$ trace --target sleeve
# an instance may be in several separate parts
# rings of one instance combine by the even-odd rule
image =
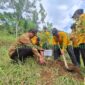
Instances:
[[[67,47],[68,38],[67,34],[63,33],[63,38],[62,36],[63,39],[62,48],[63,52]]]
[[[55,36],[53,36],[52,39],[52,45],[58,45],[58,43]]]
[[[39,38],[35,36],[31,39],[32,43],[32,44],[37,45],[37,38]]]
[[[85,26],[85,14],[82,14],[79,18],[80,22],[80,26],[81,25]]]

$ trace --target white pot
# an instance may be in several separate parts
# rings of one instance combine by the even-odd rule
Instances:
[[[44,56],[52,56],[53,51],[50,49],[48,50],[44,50]]]

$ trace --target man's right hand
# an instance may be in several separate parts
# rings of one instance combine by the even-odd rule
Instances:
[[[64,51],[62,49],[61,51],[61,55],[64,55]]]
[[[42,56],[39,60],[39,63],[42,64],[46,64],[46,63],[43,57]]]

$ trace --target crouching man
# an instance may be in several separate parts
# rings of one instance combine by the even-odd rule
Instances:
[[[12,43],[14,44],[10,46],[9,50],[9,54],[10,58],[17,62],[19,61],[23,62],[25,59],[30,57],[31,56],[35,57],[37,60],[38,58],[38,60],[40,64],[44,64],[45,62],[44,57],[38,52],[44,49],[38,47],[38,48],[34,45],[32,43],[31,39],[37,34],[37,30],[33,29],[31,30],[30,30],[26,33],[25,33],[18,38],[17,39],[15,43]]]

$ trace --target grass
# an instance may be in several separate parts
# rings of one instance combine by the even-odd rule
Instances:
[[[37,64],[34,60],[35,59],[30,58],[27,60],[25,64],[20,64],[22,63],[17,64],[13,64],[10,59],[8,55],[8,50],[10,43],[11,43],[15,40],[15,36],[7,34],[8,33],[2,32],[0,30],[0,85],[84,85],[84,83],[74,79],[73,78],[66,75],[64,76],[57,76],[58,74],[58,68],[53,68],[51,67],[49,68],[45,66],[41,66]],[[48,70],[52,72],[54,76],[51,79],[51,77],[45,80],[42,78],[41,73],[44,70],[48,71]],[[83,74],[85,72],[85,69],[83,68],[84,70],[82,70]],[[48,76],[48,74],[45,75]]]

